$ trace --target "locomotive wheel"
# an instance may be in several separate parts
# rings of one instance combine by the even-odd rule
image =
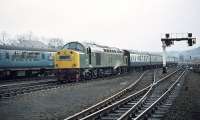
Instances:
[[[92,78],[92,73],[88,73],[87,78],[88,76],[88,80],[91,80]]]
[[[98,78],[97,70],[93,70],[92,73],[92,78],[94,79]]]

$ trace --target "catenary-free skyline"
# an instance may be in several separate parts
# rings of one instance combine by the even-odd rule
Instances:
[[[16,34],[31,31],[37,36],[54,37],[64,38],[65,42],[74,40],[79,41],[92,41],[104,45],[122,48],[150,51],[161,51],[161,44],[160,39],[162,33],[177,33],[192,32],[197,38],[200,37],[200,15],[198,14],[200,1],[196,0],[124,0],[0,0],[0,31],[8,31],[6,32]],[[175,44],[175,46],[167,49],[171,50],[185,50],[189,48],[185,42]],[[197,39],[197,45],[191,48],[197,47],[200,45]]]

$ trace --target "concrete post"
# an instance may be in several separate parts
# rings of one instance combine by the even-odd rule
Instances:
[[[167,73],[166,62],[166,45],[164,41],[162,41],[163,55],[163,73]]]

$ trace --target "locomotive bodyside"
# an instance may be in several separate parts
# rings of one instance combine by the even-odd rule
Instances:
[[[55,68],[57,69],[58,73],[57,74],[59,79],[62,80],[66,79],[67,81],[71,81],[83,79],[88,79],[95,78],[103,76],[110,74],[113,74],[127,71],[127,56],[124,56],[124,52],[121,50],[116,48],[112,48],[88,43],[70,42],[64,46],[62,50],[58,51],[55,56]],[[62,57],[71,58],[70,60],[63,60],[57,59],[61,57],[62,59]],[[74,56],[68,53],[73,52],[77,54]],[[78,65],[73,65],[76,64]]]

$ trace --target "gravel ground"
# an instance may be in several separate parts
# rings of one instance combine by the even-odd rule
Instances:
[[[37,119],[43,120],[50,119],[52,120],[57,119],[61,119],[65,118],[90,106],[104,99],[121,90],[129,85],[134,82],[138,78],[140,73],[132,73],[125,76],[121,76],[116,78],[105,78],[101,80],[89,81],[88,82],[65,85],[59,88],[52,89],[39,91],[34,92],[17,96],[6,100],[1,100],[0,103],[0,120],[39,120]]]
[[[172,107],[171,107],[169,111],[164,118],[164,120],[200,120],[200,88],[199,90],[200,82],[200,73],[195,73],[191,72],[185,80],[183,86],[179,95],[174,102]]]

